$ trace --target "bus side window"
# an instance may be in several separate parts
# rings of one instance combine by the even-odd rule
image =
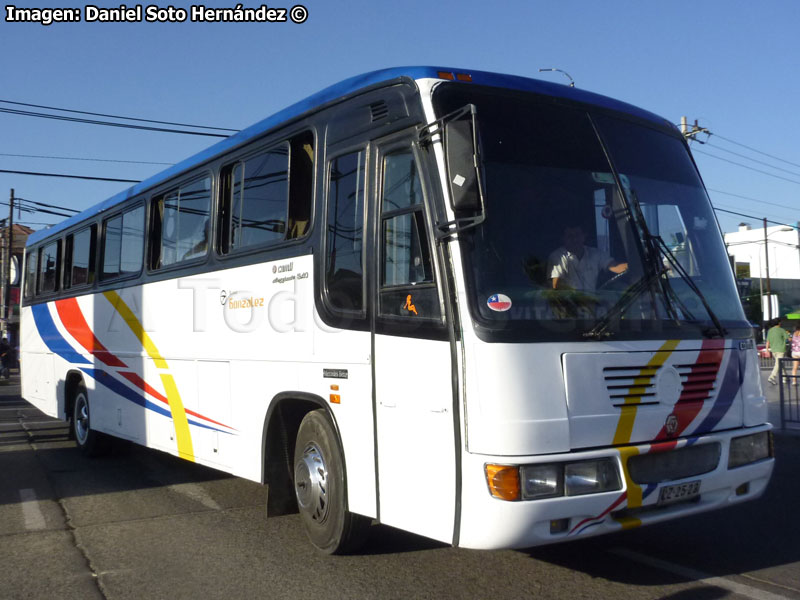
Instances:
[[[104,221],[103,260],[103,265],[101,273],[101,279],[105,280],[115,277],[135,274],[141,270],[143,254],[144,226],[144,206],[140,206]]]
[[[96,241],[96,224],[73,235],[67,236],[65,253],[64,274],[64,287],[67,288],[94,283],[94,261]]]
[[[381,276],[380,315],[440,319],[440,310],[437,288],[434,283],[433,269],[424,213],[424,200],[421,181],[412,151],[408,149],[386,155],[383,164],[383,183],[381,201]]]
[[[225,201],[227,205],[228,219],[223,226],[226,230],[226,243],[223,249],[225,253],[248,247],[264,245],[281,241],[285,237],[288,201],[289,145],[284,143],[264,153],[236,163],[227,168],[224,178],[228,185]]]
[[[242,249],[273,244],[303,237],[308,230],[311,214],[313,187],[313,133],[305,132],[266,151],[223,167],[221,174],[221,195],[218,245],[221,255]]]
[[[56,291],[58,288],[58,281],[60,244],[60,240],[56,240],[42,248],[40,252],[39,269],[38,286],[37,293],[47,293]]]
[[[287,239],[294,239],[302,237],[308,232],[311,215],[313,188],[313,134],[309,131],[294,137],[290,142],[291,147],[290,154],[289,208],[288,215]]]
[[[328,174],[325,268],[325,280],[328,300],[335,309],[362,312],[364,307],[364,295],[363,244],[364,222],[365,150],[339,156],[330,162]]]
[[[38,265],[38,249],[28,249],[26,252],[25,269],[26,267],[24,289],[24,297],[27,299],[34,297],[36,286],[36,276]]]
[[[150,268],[155,269],[206,256],[210,231],[211,177],[205,177],[177,188],[155,199],[152,205],[152,226],[150,240]]]

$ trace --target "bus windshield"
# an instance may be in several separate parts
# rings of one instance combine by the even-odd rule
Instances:
[[[623,339],[698,338],[747,327],[717,223],[694,164],[678,134],[604,111],[543,101],[531,94],[441,85],[433,97],[440,115],[471,102],[477,106],[486,192],[486,222],[460,235],[472,315],[480,330],[498,333],[503,340],[586,339],[598,333]]]

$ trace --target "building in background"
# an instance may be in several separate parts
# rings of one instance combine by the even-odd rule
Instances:
[[[7,264],[8,256],[9,227],[0,228],[0,240],[2,240],[2,252],[0,256],[0,280],[2,284],[0,288],[0,307],[4,310],[0,310],[0,329],[3,337],[7,337],[13,349],[19,342],[19,306],[21,294],[23,256],[27,238],[34,230],[23,225],[14,224],[10,257],[10,264]],[[8,308],[6,312],[6,302],[8,302]],[[5,276],[8,272],[8,282]],[[5,293],[8,284],[8,294]]]
[[[771,318],[800,314],[800,232],[797,226],[782,225],[752,228],[748,223],[740,223],[738,231],[724,234],[725,242],[734,267],[742,301],[748,318],[755,323],[760,323],[769,318],[768,312],[772,311]],[[770,307],[766,302],[769,291],[774,296]]]

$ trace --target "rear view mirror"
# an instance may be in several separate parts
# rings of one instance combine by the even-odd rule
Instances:
[[[482,182],[479,140],[475,106],[471,104],[466,106],[451,120],[446,121],[444,135],[448,179],[452,202],[452,206],[455,211],[482,212],[483,208],[483,186]]]

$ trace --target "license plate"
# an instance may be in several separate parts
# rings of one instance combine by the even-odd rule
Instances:
[[[679,484],[666,486],[660,488],[658,504],[661,505],[687,500],[699,495],[701,482],[698,480]]]

